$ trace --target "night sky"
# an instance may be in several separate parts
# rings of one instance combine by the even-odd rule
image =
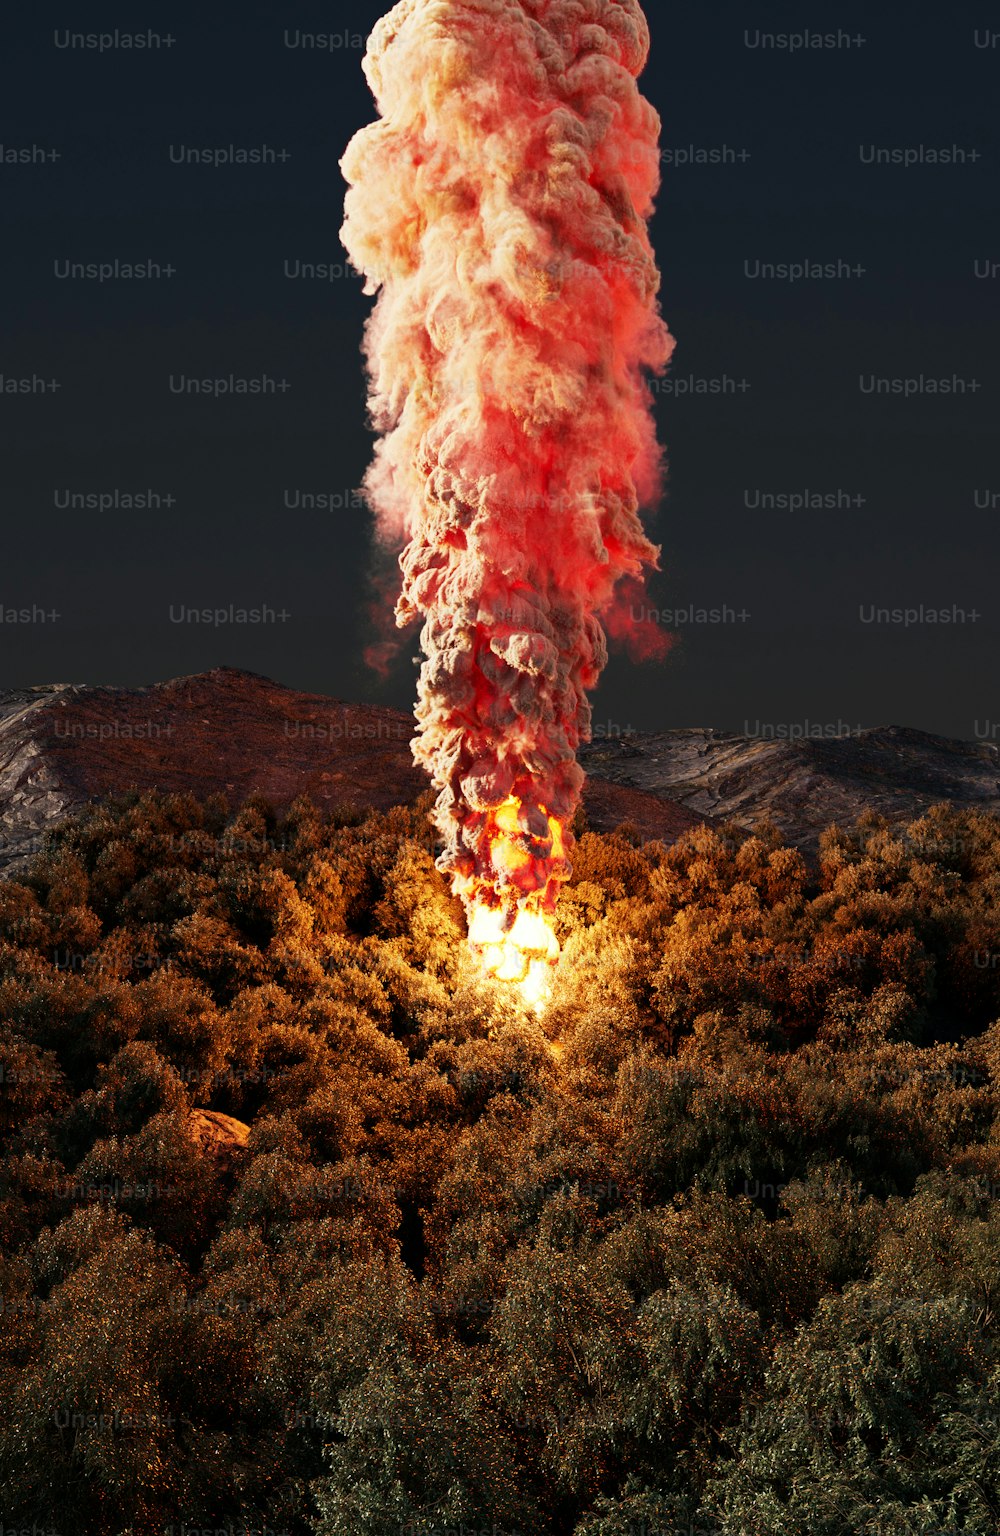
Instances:
[[[598,730],[903,724],[972,739],[998,722],[998,450],[1000,19],[988,3],[911,8],[748,6],[649,4],[654,48],[642,86],[664,117],[664,183],[654,227],[666,316],[679,345],[657,406],[671,474],[653,525],[664,559],[650,601],[678,639],[665,663],[641,667],[617,656],[595,701]],[[101,8],[84,22],[75,6],[8,9],[0,52],[2,239],[0,687],[68,681],[138,685],[227,663],[337,696],[408,706],[414,693],[413,642],[386,680],[367,670],[373,564],[368,515],[355,494],[370,455],[359,347],[368,301],[338,242],[344,190],[337,163],[349,136],[374,114],[361,66],[364,39],[385,5],[248,4],[237,7]],[[181,379],[270,379],[269,394],[212,399],[173,391]],[[73,30],[159,34],[159,49],[65,47]],[[97,279],[62,275],[75,263],[159,263],[161,277]],[[178,613],[231,607],[265,609],[266,624],[176,623]],[[266,164],[175,163],[187,150],[224,151],[269,150]],[[803,20],[837,47],[766,47],[770,38],[802,42]],[[761,276],[781,263],[833,268],[835,276]],[[909,610],[917,620],[874,622],[875,610]],[[329,279],[294,276],[306,262],[327,269]],[[882,164],[893,149],[924,164]],[[293,46],[320,32],[330,47]],[[808,491],[821,505],[788,505]]]

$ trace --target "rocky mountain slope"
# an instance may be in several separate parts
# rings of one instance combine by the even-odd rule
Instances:
[[[1000,752],[996,746],[948,739],[908,728],[886,727],[827,739],[759,740],[705,730],[684,730],[595,741],[581,753],[587,771],[618,784],[670,799],[701,815],[749,826],[763,815],[774,821],[789,841],[810,853],[815,850],[821,830],[835,822],[849,828],[864,810],[873,810],[895,824],[913,820],[936,802],[1000,811]]]
[[[220,669],[135,690],[58,685],[0,692],[0,867],[14,867],[38,848],[45,831],[86,802],[131,788],[191,791],[200,798],[221,790],[234,805],[256,790],[283,806],[304,792],[322,806],[386,807],[415,799],[428,786],[410,756],[413,721],[403,713],[296,691],[247,671]],[[893,822],[908,822],[939,801],[1000,811],[1000,754],[996,746],[952,740],[892,726],[834,739],[765,741],[695,729],[594,741],[582,754],[588,777],[585,802],[590,824],[603,831],[629,821],[646,837],[671,840],[696,822],[731,820],[748,827],[764,816],[771,818],[791,842],[812,853],[822,830],[834,821],[849,827],[864,810],[873,809]]]
[[[16,866],[39,847],[46,830],[85,803],[133,788],[191,792],[200,797],[221,791],[235,805],[257,790],[282,807],[304,792],[322,806],[385,807],[412,801],[427,789],[427,781],[411,758],[412,719],[400,712],[303,693],[244,670],[220,669],[135,690],[57,685],[0,693],[0,867]],[[596,776],[587,784],[586,803],[591,824],[602,831],[630,821],[647,837],[671,840],[703,818],[669,799]]]

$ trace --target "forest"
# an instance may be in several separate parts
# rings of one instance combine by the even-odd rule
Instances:
[[[77,816],[0,893],[0,1525],[66,1536],[754,1536],[987,1536],[1000,1518],[1000,819],[938,807],[904,830],[872,818],[826,833],[815,862],[786,846],[774,829],[698,828],[670,846],[579,828],[573,872],[556,916],[563,950],[550,1007],[538,1018],[477,974],[466,951],[462,910],[436,867],[426,804],[366,815],[160,795],[130,795]]]

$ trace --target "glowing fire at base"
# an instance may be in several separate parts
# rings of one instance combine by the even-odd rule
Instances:
[[[513,918],[500,909],[481,906],[474,909],[470,917],[469,944],[484,972],[498,981],[515,985],[524,1002],[536,1011],[543,1009],[551,994],[552,972],[560,953],[558,941],[548,919],[543,913],[521,907]]]
[[[540,1013],[550,998],[554,967],[561,953],[551,919],[559,889],[569,873],[565,836],[561,823],[542,808],[513,797],[485,814],[485,831],[492,874],[456,880],[456,892],[463,897],[469,916],[469,946],[485,975],[516,988],[525,1004]]]

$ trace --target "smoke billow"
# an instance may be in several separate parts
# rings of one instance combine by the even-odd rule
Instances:
[[[416,755],[438,788],[436,819],[446,845],[441,860],[470,906],[486,907],[508,928],[525,909],[548,911],[568,870],[569,828],[584,781],[575,753],[590,731],[589,697],[607,659],[605,628],[624,577],[634,586],[658,560],[638,513],[657,494],[660,465],[646,371],[662,371],[674,345],[657,307],[659,278],[646,227],[659,181],[659,117],[635,83],[648,56],[649,34],[638,0],[401,0],[371,35],[364,65],[381,117],[354,137],[341,164],[348,183],[343,243],[377,302],[366,332],[371,412],[380,436],[366,484],[383,538],[402,547],[398,624],[423,619]]]

